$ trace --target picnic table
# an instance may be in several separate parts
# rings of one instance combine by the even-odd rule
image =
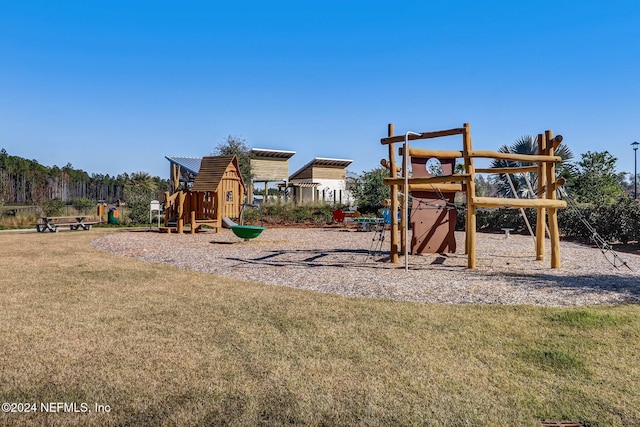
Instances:
[[[53,232],[57,232],[59,227],[64,226],[69,226],[71,230],[77,230],[81,228],[84,230],[91,230],[92,225],[100,223],[97,221],[85,221],[86,215],[77,215],[75,216],[62,216],[42,217],[40,223],[39,221],[36,225],[37,232],[43,232],[47,231]]]
[[[358,217],[353,219],[353,223],[354,222],[358,224],[358,229],[362,231],[367,231],[376,230],[380,225],[384,225],[385,222],[383,218]]]

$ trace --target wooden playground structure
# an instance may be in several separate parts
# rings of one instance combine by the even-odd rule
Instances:
[[[548,226],[551,243],[551,268],[560,268],[560,241],[558,225],[557,210],[566,208],[567,203],[556,198],[556,189],[565,183],[563,179],[557,180],[555,164],[563,160],[554,154],[563,137],[559,135],[554,138],[551,130],[538,135],[538,151],[536,155],[516,154],[485,150],[473,150],[470,128],[468,122],[460,128],[418,133],[410,132],[395,137],[393,124],[388,124],[388,137],[381,139],[381,144],[389,147],[389,159],[382,159],[381,164],[390,170],[390,176],[383,181],[391,187],[391,237],[390,262],[399,264],[399,253],[405,254],[405,268],[408,269],[407,225],[408,217],[408,200],[412,197],[416,199],[423,197],[436,201],[451,201],[456,192],[464,192],[466,203],[465,246],[468,268],[476,269],[476,212],[478,208],[537,208],[536,239],[536,260],[544,262],[546,219],[548,215]],[[509,174],[530,172],[538,173],[537,188],[538,198],[526,199],[476,196],[475,173],[500,173]],[[430,228],[427,241],[418,241],[414,235],[413,249],[429,246],[428,239],[437,239],[432,251],[455,251],[455,240],[453,235],[455,219],[434,210],[424,210],[415,214],[423,217],[414,220],[414,225],[421,222]],[[431,139],[462,134],[462,151],[410,148],[410,141]],[[481,158],[516,161],[532,164],[527,166],[481,169],[474,166],[474,158]],[[436,176],[422,172],[416,165],[423,165],[432,158],[442,161],[443,176]],[[464,160],[464,173],[455,173],[455,161],[458,157]],[[399,151],[402,160],[399,166],[396,157],[397,144],[403,144]],[[398,211],[400,207],[402,227],[398,225]],[[413,164],[414,174],[410,173],[409,164]],[[400,190],[402,206],[398,207]]]
[[[193,235],[201,226],[206,225],[216,228],[217,233],[222,229],[222,218],[239,218],[246,188],[240,172],[237,156],[212,156],[202,158],[199,170],[193,182],[181,168],[179,164],[173,163],[171,177],[173,189],[173,193],[165,192],[165,223],[161,230],[170,233],[174,231],[182,233],[186,224],[190,224],[190,231]]]

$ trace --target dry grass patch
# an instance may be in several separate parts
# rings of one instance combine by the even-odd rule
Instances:
[[[538,426],[541,419],[573,419],[603,426],[640,425],[639,368],[640,308],[636,305],[571,309],[556,309],[521,306],[433,305],[350,298],[237,281],[124,258],[91,249],[89,241],[108,231],[96,230],[89,232],[3,234],[0,249],[2,308],[0,315],[0,399],[4,402],[83,402],[110,405],[111,413],[64,413],[0,414],[0,423],[92,425],[508,425]]]

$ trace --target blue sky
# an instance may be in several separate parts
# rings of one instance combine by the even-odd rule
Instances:
[[[297,151],[290,163],[291,173],[316,156],[354,159],[350,170],[357,173],[375,168],[387,150],[379,143],[391,121],[398,133],[445,129],[471,123],[475,149],[495,149],[521,136],[553,129],[576,153],[607,150],[618,158],[618,171],[633,171],[632,141],[640,140],[640,2],[634,1],[375,1],[249,1],[217,2],[193,1],[26,1],[0,0],[0,148],[49,166],[70,164],[87,172],[116,174],[143,171],[168,178],[166,155],[207,156],[228,134],[244,138],[251,147]],[[459,147],[458,139],[426,142],[428,146]]]

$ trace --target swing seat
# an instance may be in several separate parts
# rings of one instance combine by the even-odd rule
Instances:
[[[242,205],[240,216],[240,224],[235,223],[229,217],[224,217],[222,221],[225,226],[232,230],[232,231],[236,236],[245,240],[245,241],[256,238],[266,229],[263,225],[260,226],[244,225],[244,209],[247,207],[257,208],[260,212],[260,220],[262,225],[263,223],[262,214],[261,210],[260,205],[247,203]]]
[[[265,227],[258,226],[244,225],[234,225],[230,227],[230,228],[235,235],[240,238],[247,240],[253,239],[259,236],[265,229]]]

